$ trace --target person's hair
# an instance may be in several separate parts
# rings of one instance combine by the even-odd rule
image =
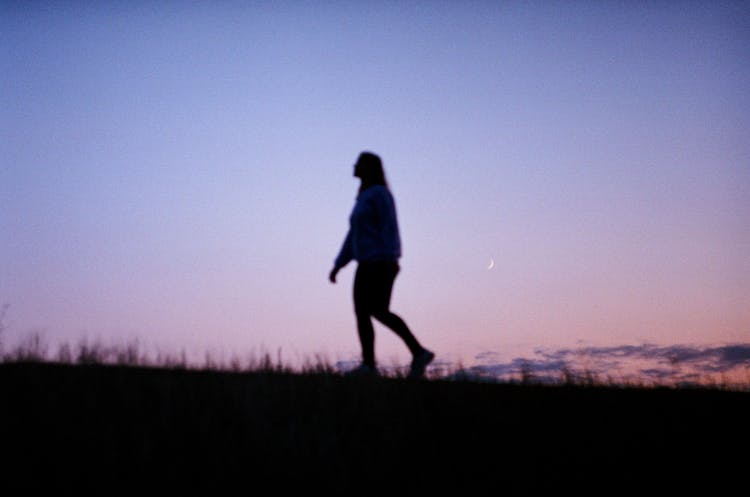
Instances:
[[[358,176],[361,180],[359,194],[371,186],[378,185],[388,186],[380,157],[373,153],[369,152],[362,152],[359,157],[356,164],[358,172]]]

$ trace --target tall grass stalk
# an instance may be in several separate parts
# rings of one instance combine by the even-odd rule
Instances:
[[[339,375],[347,369],[341,365],[349,363],[332,363],[329,358],[319,354],[311,358],[303,358],[297,368],[283,362],[281,348],[272,355],[269,351],[247,356],[244,360],[236,354],[225,360],[208,351],[204,355],[202,362],[190,362],[184,349],[178,354],[159,352],[154,356],[147,354],[137,339],[118,345],[106,345],[98,341],[81,340],[74,348],[67,343],[60,344],[54,354],[49,354],[49,348],[40,333],[34,333],[8,352],[0,348],[0,362],[44,362],[83,365],[109,365],[171,369],[215,371],[240,373],[247,372],[290,374],[309,374]],[[440,381],[462,381],[486,383],[516,383],[524,385],[637,388],[704,388],[722,390],[750,391],[750,368],[731,377],[724,373],[718,378],[705,375],[692,377],[676,367],[673,377],[657,381],[633,375],[601,376],[589,369],[577,370],[566,363],[558,373],[539,374],[533,370],[531,363],[522,360],[515,376],[501,378],[490,375],[482,366],[465,367],[461,364],[442,364],[428,369],[426,379]],[[380,367],[382,378],[405,379],[408,368],[395,362],[391,366]],[[0,308],[0,339],[4,328],[3,319],[8,306]]]

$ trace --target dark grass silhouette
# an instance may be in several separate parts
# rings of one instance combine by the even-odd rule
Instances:
[[[524,494],[569,490],[607,494],[624,489],[641,492],[707,489],[715,492],[743,481],[746,467],[750,394],[714,389],[631,388],[573,385],[550,386],[445,381],[412,381],[401,378],[348,378],[327,370],[294,373],[268,363],[254,371],[236,372],[179,368],[90,364],[76,365],[43,362],[0,363],[0,437],[4,459],[0,484],[4,495],[70,494],[223,493],[254,495],[260,491],[371,495],[400,495],[407,491],[471,494]]]

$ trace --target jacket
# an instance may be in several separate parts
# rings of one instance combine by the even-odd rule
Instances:
[[[353,259],[359,262],[368,261],[396,261],[401,255],[401,246],[394,200],[392,195],[387,187],[382,185],[375,185],[366,189],[359,194],[349,219],[350,227],[340,251],[335,260],[335,266],[339,268],[343,267]]]

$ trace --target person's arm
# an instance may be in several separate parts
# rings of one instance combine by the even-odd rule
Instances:
[[[376,198],[374,205],[375,215],[379,222],[384,245],[383,248],[391,257],[399,258],[401,254],[400,239],[395,204],[392,195],[385,187]]]
[[[329,279],[332,283],[336,283],[336,276],[339,270],[348,264],[353,258],[352,239],[351,228],[347,234],[347,235],[338,255],[335,260],[333,268],[329,275]]]

